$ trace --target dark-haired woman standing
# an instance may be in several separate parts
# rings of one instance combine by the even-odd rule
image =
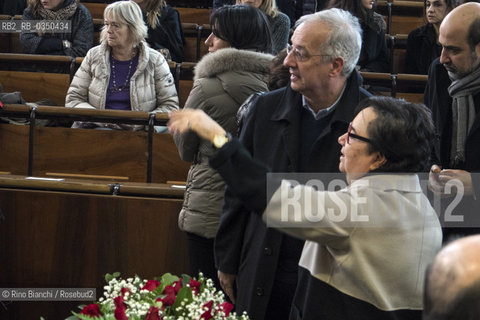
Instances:
[[[199,61],[195,70],[194,85],[185,105],[185,109],[201,109],[211,116],[228,132],[235,135],[237,131],[236,115],[238,108],[252,93],[268,90],[265,80],[273,56],[268,54],[272,47],[267,17],[259,10],[252,6],[235,5],[221,7],[212,14],[210,21],[212,32],[205,42],[210,52]],[[224,183],[219,174],[208,165],[208,158],[214,151],[213,146],[192,131],[173,136],[182,160],[193,162],[188,174],[183,206],[179,216],[179,227],[187,233],[190,255],[191,271],[194,275],[200,271],[208,277],[213,279],[219,289],[218,280],[214,263],[214,238],[216,234],[222,210],[224,191]]]

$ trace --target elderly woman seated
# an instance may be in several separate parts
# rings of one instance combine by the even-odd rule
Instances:
[[[255,212],[263,217],[267,224],[306,241],[300,261],[299,280],[291,312],[291,319],[420,319],[422,306],[422,286],[425,270],[441,246],[442,236],[438,218],[421,188],[419,178],[415,173],[427,169],[430,152],[430,141],[435,137],[430,113],[425,106],[385,97],[374,97],[362,101],[358,107],[359,112],[350,124],[347,131],[337,139],[341,148],[339,170],[346,174],[347,185],[342,190],[322,191],[306,185],[293,184],[286,180],[277,182],[274,176],[268,182],[278,187],[271,198],[267,199],[267,169],[263,164],[253,160],[237,139],[232,138],[205,114],[197,110],[172,113],[169,125],[171,132],[193,130],[205,139],[210,140],[218,149],[210,160],[210,165],[220,173],[233,193]]]
[[[140,111],[153,112],[166,112],[178,109],[178,98],[173,77],[167,62],[161,53],[148,47],[144,40],[147,34],[147,28],[143,20],[141,8],[134,1],[120,1],[108,5],[104,11],[104,26],[101,32],[101,44],[89,50],[71,84],[66,97],[66,107]],[[75,123],[73,127],[107,127],[115,129],[124,128],[122,129],[138,130],[144,126],[123,125],[120,127],[115,125],[84,123]]]

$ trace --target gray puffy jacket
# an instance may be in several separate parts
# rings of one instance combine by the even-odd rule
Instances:
[[[239,107],[253,92],[268,91],[265,81],[273,55],[230,48],[224,48],[205,56],[199,61],[195,70],[194,85],[184,108],[195,108],[202,109],[222,126],[227,131],[235,135],[237,131],[236,114]],[[183,207],[179,216],[179,227],[183,230],[208,238],[213,238],[217,230],[222,209],[224,192],[224,182],[218,173],[208,165],[208,156],[215,152],[210,142],[202,139],[192,132],[188,132],[183,135],[175,135],[174,139],[182,159],[193,162],[188,174]]]

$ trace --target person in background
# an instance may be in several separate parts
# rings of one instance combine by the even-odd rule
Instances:
[[[178,98],[173,78],[166,60],[159,52],[147,46],[144,40],[147,34],[147,28],[143,20],[140,7],[134,1],[118,1],[107,6],[104,11],[104,26],[101,32],[101,44],[89,50],[74,78],[67,93],[65,106],[72,108],[85,108],[155,112],[166,112],[178,109],[179,105]],[[75,122],[74,127],[110,127],[116,129],[140,130],[144,128],[139,126],[122,125],[120,129],[117,125],[82,123]]]
[[[441,198],[444,211],[441,212],[444,230],[444,239],[448,240],[450,236],[456,237],[480,233],[479,197],[480,183],[479,175],[480,169],[480,102],[480,3],[471,2],[459,6],[452,10],[444,19],[439,29],[439,41],[443,48],[440,57],[432,62],[429,71],[428,80],[424,95],[424,103],[431,109],[436,131],[436,139],[432,141],[434,149],[429,186],[433,193]],[[460,182],[463,188],[448,188]]]
[[[273,56],[266,53],[271,51],[271,40],[267,17],[258,9],[252,6],[234,5],[220,7],[212,15],[210,21],[212,32],[205,42],[210,52],[198,62],[195,69],[194,84],[185,105],[185,109],[200,109],[212,116],[226,131],[237,134],[236,114],[239,107],[253,92],[267,91],[266,79]],[[213,151],[213,147],[193,132],[188,132],[173,136],[181,158],[192,163],[188,174],[183,206],[179,216],[179,228],[187,233],[192,274],[197,274],[200,270],[206,276],[213,279],[220,289],[214,261],[214,240],[218,227],[223,203],[224,183],[216,171],[208,166],[207,158]]]
[[[269,24],[273,41],[272,53],[276,54],[286,47],[289,39],[291,26],[290,19],[286,14],[280,12],[276,4],[275,0],[214,0],[214,10],[220,7],[231,3],[251,5],[263,11],[269,17]]]
[[[266,80],[269,91],[272,91],[286,86],[289,84],[290,78],[289,68],[283,65],[283,61],[284,61],[287,55],[286,48],[279,53],[275,56],[270,65],[270,71],[267,76]],[[239,134],[243,126],[244,119],[257,98],[265,92],[256,92],[251,94],[249,98],[242,104],[238,110],[237,115],[238,132]]]
[[[149,45],[154,49],[158,50],[173,61],[180,62],[184,61],[184,54],[183,50],[185,41],[183,36],[183,32],[178,11],[167,4],[165,0],[134,0],[142,9],[144,20],[148,27],[148,34],[146,40]]]
[[[475,320],[480,319],[480,263],[480,235],[475,235],[458,239],[446,245],[437,255],[432,265],[427,268],[425,279],[423,320]]]
[[[428,74],[428,70],[431,62],[440,56],[442,48],[438,41],[439,27],[444,18],[455,6],[455,0],[424,0],[424,19],[428,22],[424,25],[414,30],[408,35],[406,55],[405,66],[406,73],[413,74]]]
[[[273,44],[272,53],[276,54],[286,47],[288,43],[290,34],[290,21],[289,17],[285,14],[279,11],[277,6],[275,0],[236,0],[236,3],[239,4],[251,5],[263,11],[267,16],[269,20]]]
[[[358,112],[345,133],[337,139],[341,149],[338,166],[341,173],[345,173],[347,184],[339,190],[324,190],[284,180],[279,176],[268,176],[269,166],[254,158],[237,139],[233,138],[204,113],[183,111],[171,114],[168,126],[171,131],[184,131],[189,128],[217,147],[209,162],[220,174],[233,193],[268,226],[298,238],[306,240],[299,263],[299,279],[289,319],[321,320],[378,320],[421,319],[422,310],[422,285],[427,265],[432,262],[442,243],[441,227],[436,213],[422,189],[417,172],[422,172],[428,167],[434,130],[430,112],[424,105],[410,103],[388,97],[373,97],[361,101],[357,108]],[[325,183],[325,178],[311,174],[310,183],[320,180]],[[267,193],[267,185],[275,191],[271,197]]]
[[[390,69],[389,58],[385,35],[386,24],[382,16],[374,11],[375,0],[330,0],[327,8],[339,8],[348,11],[359,19],[362,27],[362,49],[358,63],[358,67],[360,71],[379,72],[389,73]]]
[[[35,32],[21,32],[20,39],[25,53],[32,54],[66,55],[74,57],[84,57],[93,44],[93,21],[88,9],[77,0],[32,0],[24,11],[22,17],[22,21],[29,20],[41,20],[47,23],[50,21],[70,21],[71,25],[71,32],[66,32],[56,31],[52,32],[47,29],[40,29]]]

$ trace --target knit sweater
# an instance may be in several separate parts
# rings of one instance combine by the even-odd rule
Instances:
[[[269,18],[270,22],[270,27],[272,35],[273,49],[273,54],[277,54],[286,47],[289,39],[290,31],[290,19],[286,14],[279,12],[277,16],[273,18],[271,17]]]

